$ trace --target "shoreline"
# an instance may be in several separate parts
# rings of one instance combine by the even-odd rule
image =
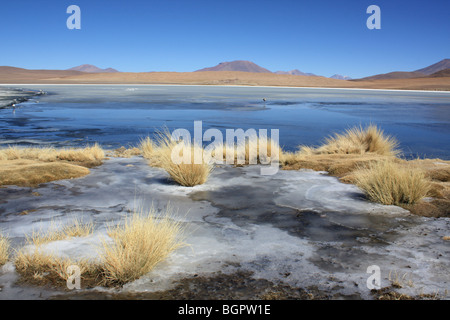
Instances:
[[[207,84],[162,84],[122,83],[124,84],[116,83],[50,83],[46,84],[42,83],[28,83],[18,84],[0,83],[0,87],[7,86],[80,86],[158,86],[203,87],[219,87],[242,88],[268,88],[291,89],[303,89],[326,90],[371,91],[406,92],[428,93],[432,92],[437,93],[446,93],[450,94],[450,90],[426,90],[404,89],[388,89],[366,88],[331,87],[313,87],[291,86],[283,86],[239,85],[229,85]]]

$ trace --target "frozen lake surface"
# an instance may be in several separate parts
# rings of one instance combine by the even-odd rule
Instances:
[[[418,217],[398,207],[369,203],[355,186],[340,183],[337,179],[321,172],[303,171],[280,171],[274,176],[261,176],[257,166],[216,168],[207,183],[190,188],[178,186],[167,180],[167,174],[161,169],[149,167],[142,157],[129,158],[112,158],[83,178],[47,183],[38,188],[9,187],[0,189],[0,227],[11,239],[14,247],[19,247],[24,241],[24,235],[36,230],[49,228],[52,220],[64,222],[77,217],[94,222],[96,231],[89,237],[53,242],[47,245],[49,250],[63,256],[78,257],[95,257],[100,240],[105,234],[107,225],[120,221],[138,205],[163,209],[169,204],[178,212],[176,217],[187,225],[186,242],[190,245],[176,251],[150,273],[120,289],[99,288],[85,292],[89,298],[99,297],[101,292],[111,294],[148,294],[171,289],[182,279],[200,276],[205,277],[243,272],[251,279],[263,279],[275,285],[280,283],[295,288],[316,288],[331,298],[372,298],[365,282],[370,275],[366,271],[370,265],[380,266],[382,286],[388,286],[390,274],[406,275],[415,287],[404,286],[404,292],[412,294],[444,292],[450,288],[449,277],[450,253],[448,242],[441,239],[450,232],[450,220]],[[28,287],[15,283],[17,276],[9,262],[0,273],[0,298],[47,298],[58,294],[67,295],[84,293],[60,292],[38,287]],[[258,288],[248,287],[249,295]],[[25,210],[30,212],[26,215],[17,214]]]
[[[228,129],[280,129],[280,143],[286,150],[293,150],[299,145],[318,145],[329,135],[356,125],[376,124],[388,134],[393,135],[400,141],[400,146],[406,157],[419,157],[450,159],[450,92],[422,92],[336,89],[246,87],[127,85],[29,85],[24,89],[48,92],[22,104],[12,112],[11,108],[0,109],[0,145],[15,144],[49,144],[59,146],[83,146],[87,143],[99,142],[104,148],[116,148],[123,146],[135,145],[142,138],[164,127],[171,129],[184,128],[192,132],[195,119],[203,121],[203,129],[214,128],[224,131]],[[0,93],[5,91],[8,86],[0,86]]]
[[[400,291],[410,294],[437,293],[445,296],[449,288],[450,243],[441,238],[450,235],[450,219],[416,217],[398,207],[369,203],[357,187],[344,184],[322,172],[281,170],[274,176],[262,176],[258,166],[240,167],[218,166],[204,185],[187,188],[169,182],[163,170],[150,167],[142,157],[112,158],[83,178],[46,183],[36,188],[0,187],[0,230],[10,237],[14,248],[19,248],[32,231],[50,227],[52,221],[66,222],[78,216],[95,224],[92,236],[48,243],[47,249],[63,256],[78,257],[96,257],[97,248],[109,224],[121,221],[138,205],[149,207],[152,203],[159,211],[169,205],[178,211],[177,217],[187,226],[186,242],[190,245],[175,252],[150,273],[120,289],[99,288],[75,293],[18,284],[14,267],[10,262],[0,269],[0,299],[40,299],[58,296],[98,298],[105,294],[144,298],[159,297],[152,294],[173,289],[188,279],[198,279],[187,284],[187,290],[197,298],[218,298],[224,287],[236,297],[253,298],[266,289],[261,286],[316,290],[328,298],[372,298],[366,283],[369,276],[367,268],[373,265],[380,266],[382,286],[388,286],[394,274],[409,281]],[[12,108],[10,104],[17,91],[0,87],[0,99],[5,107],[0,109],[0,145],[16,144],[23,145],[82,146],[96,141],[106,149],[135,145],[142,138],[165,126],[171,129],[183,128],[193,131],[193,121],[202,120],[204,129],[280,129],[280,145],[291,151],[300,144],[317,145],[328,135],[355,125],[375,124],[399,140],[405,156],[450,159],[450,93],[290,88],[177,86],[29,85],[25,89],[46,92]],[[230,276],[233,281],[217,282],[213,279],[221,275]]]

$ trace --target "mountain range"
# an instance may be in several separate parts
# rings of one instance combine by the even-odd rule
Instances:
[[[273,72],[254,63],[250,61],[240,60],[233,61],[227,62],[222,62],[217,65],[213,67],[209,67],[197,70],[194,72],[217,71],[236,71],[247,72],[268,73],[272,73],[286,75],[311,76],[319,77],[319,75],[303,72],[297,69],[295,69],[288,71],[279,71]],[[347,80],[352,79],[349,77],[336,74],[329,78]]]
[[[250,61],[240,60],[235,60],[237,61],[226,62],[222,62],[217,65],[213,67],[209,67],[198,70],[194,71],[196,72],[215,71],[240,71],[245,72],[266,73],[270,73],[272,72]]]
[[[288,74],[293,75],[310,76],[318,76],[312,73],[305,73],[297,69],[293,69],[295,70],[287,71],[277,71],[273,73],[280,74]]]
[[[102,69],[90,64],[85,64],[78,66],[66,70],[77,71],[78,71],[90,73],[108,73],[119,72],[118,70],[111,68]]]
[[[79,66],[64,70],[31,70],[6,66],[0,66],[0,75],[9,81],[21,81],[24,79],[32,80],[44,77],[48,79],[57,78],[65,76],[75,76],[85,74],[92,74],[93,76],[97,74],[125,74],[112,68],[102,69],[90,64],[84,64]],[[201,69],[191,73],[193,78],[200,78],[199,73],[217,72],[217,75],[211,77],[221,78],[226,77],[225,72],[245,72],[250,74],[271,75],[276,76],[271,78],[276,79],[277,75],[294,76],[302,76],[298,78],[310,77],[309,83],[317,78],[327,78],[312,73],[308,73],[295,69],[288,71],[279,71],[273,72],[250,61],[240,60],[234,60],[236,61],[222,62],[215,66]],[[337,80],[366,81],[391,80],[399,80],[429,78],[445,78],[450,77],[450,59],[444,59],[427,67],[412,71],[396,71],[372,76],[359,79],[351,79],[350,77],[337,74],[333,75],[327,79]],[[301,80],[292,78],[292,81],[296,82]],[[223,76],[219,71],[224,71]],[[145,74],[144,71],[138,74]]]
[[[450,69],[450,59],[444,59],[429,66],[413,71],[396,71],[383,74],[374,75],[372,76],[359,79],[357,80],[372,80],[393,79],[402,79],[417,78],[434,75],[433,77],[445,76],[446,72],[440,72],[444,70]]]
[[[395,79],[404,79],[424,77],[432,75],[434,77],[447,76],[448,72],[442,71],[450,68],[450,59],[443,59],[443,60],[424,68],[413,71],[398,71],[382,74],[375,75],[356,80],[372,80]],[[238,71],[247,72],[270,73],[272,72],[250,61],[236,60],[237,61],[223,62],[213,67],[204,68],[196,71],[197,72],[212,71]],[[303,72],[297,69],[294,69],[290,71],[277,71],[272,73],[278,74],[290,75],[309,76],[319,77],[316,74]],[[350,77],[338,74],[335,74],[328,78],[343,80],[354,80]]]
[[[448,76],[448,71],[443,71],[450,68],[450,59],[444,59],[429,66],[413,71],[396,71],[383,74],[379,74],[359,79],[355,79],[356,81],[365,80],[407,79],[424,77],[427,76],[437,77]],[[219,71],[235,71],[257,73],[271,73],[283,75],[307,76],[316,77],[321,77],[313,73],[308,73],[295,69],[288,71],[277,71],[273,72],[250,61],[242,60],[236,60],[234,61],[222,62],[215,66],[203,68],[195,71],[196,72]],[[119,72],[118,70],[111,68],[102,69],[90,64],[84,64],[66,70],[71,71],[76,71],[90,73],[114,73]],[[342,80],[354,80],[350,77],[338,74],[334,74],[328,78]]]

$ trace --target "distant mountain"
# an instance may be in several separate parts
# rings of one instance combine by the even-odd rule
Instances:
[[[360,79],[358,80],[372,80],[391,79],[402,79],[417,78],[426,76],[425,74],[418,72],[407,72],[395,71],[397,72],[393,72],[382,74],[380,74]]]
[[[219,63],[219,64],[213,67],[204,68],[199,70],[196,70],[196,72],[213,71],[241,71],[246,72],[267,73],[271,73],[271,71],[259,66],[253,62],[241,60],[235,60],[237,61],[225,62]]]
[[[352,80],[352,78],[348,76],[344,76],[339,74],[335,74],[329,78],[343,80]]]
[[[77,66],[66,70],[71,70],[84,72],[91,73],[105,73],[120,72],[115,69],[111,68],[102,69],[97,67],[93,65],[88,64],[84,64],[79,66]]]
[[[432,78],[439,77],[450,77],[450,68],[442,70],[441,70],[430,75],[429,77],[434,77]]]
[[[449,69],[450,67],[450,59],[444,59],[434,64],[429,66],[415,71],[415,72],[419,72],[425,74],[425,75],[429,75],[433,74],[442,70]]]
[[[372,76],[359,79],[357,80],[369,80],[392,79],[404,79],[424,77],[446,69],[450,68],[450,59],[444,59],[436,63],[424,68],[409,72],[402,71],[398,71],[382,74]]]
[[[288,74],[293,75],[310,76],[318,76],[312,73],[305,73],[301,71],[297,70],[299,69],[293,69],[295,70],[287,71],[277,71],[274,73],[279,74]]]

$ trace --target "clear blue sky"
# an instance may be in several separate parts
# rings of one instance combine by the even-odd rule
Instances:
[[[406,0],[321,0],[315,1],[289,0],[251,0],[198,0],[124,0],[120,1],[90,0],[56,0],[4,0],[0,5],[0,31],[1,37],[0,64],[33,69],[65,69],[85,63],[96,65],[101,68],[112,67],[122,71],[136,72],[153,71],[192,71],[205,67],[213,66],[223,61],[249,60],[272,71],[298,69],[302,71],[327,76],[337,73],[355,78],[393,71],[412,71],[450,57],[450,0],[430,0],[426,1]],[[81,30],[69,30],[66,26],[67,15],[66,10],[71,3],[81,7]],[[369,30],[366,26],[367,15],[366,10],[373,3],[381,8],[381,30]]]

